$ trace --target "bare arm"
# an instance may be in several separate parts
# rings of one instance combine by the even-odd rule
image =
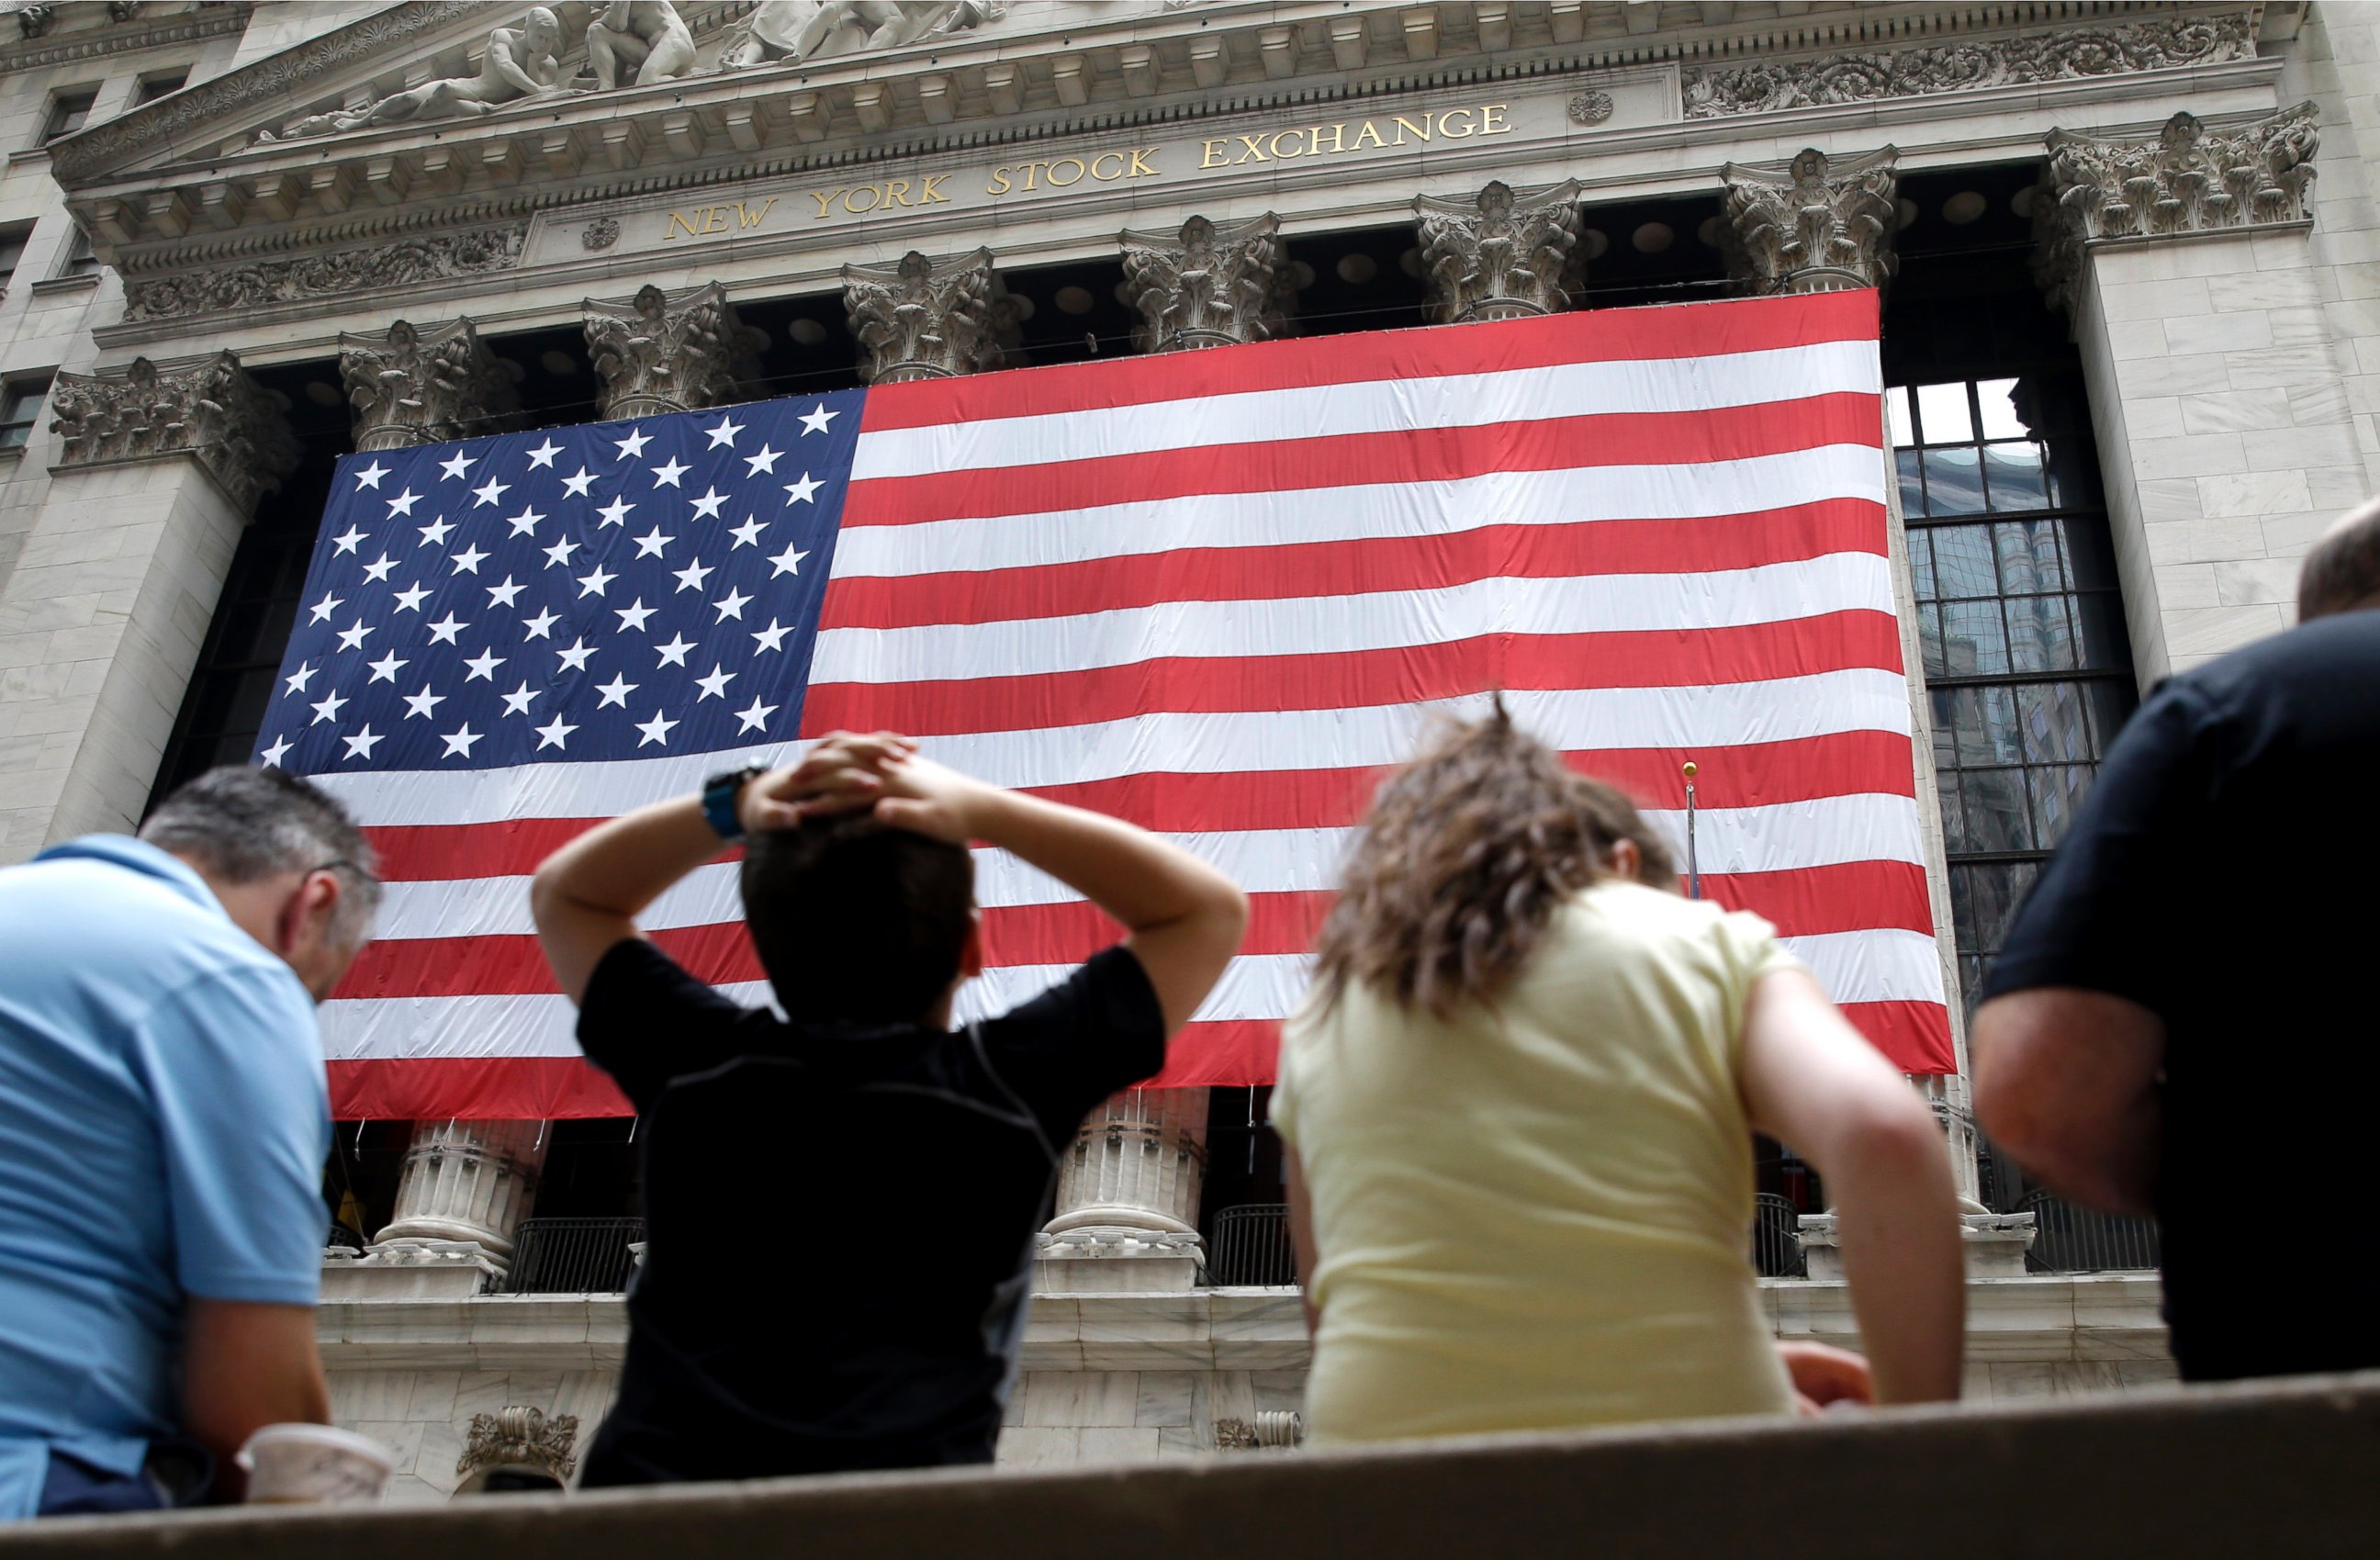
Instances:
[[[236,1500],[244,1493],[244,1476],[231,1459],[250,1435],[264,1425],[282,1422],[330,1423],[328,1396],[316,1340],[314,1310],[311,1306],[226,1301],[192,1297],[188,1301],[184,1349],[183,1431],[216,1457],[218,1491],[225,1500]]]
[[[2106,1211],[2151,1215],[2161,1146],[2161,1107],[2156,1091],[2167,1035],[2162,1018],[2145,1007],[2113,995],[2073,988],[2050,987],[2010,993],[1981,1005],[1972,1036],[1976,1112],[1984,1129],[2026,1169],[2062,1194]]]
[[[667,889],[722,853],[725,845],[705,819],[698,795],[651,804],[589,830],[548,857],[531,881],[531,910],[542,948],[564,994],[577,1004],[603,955],[621,941],[642,936],[634,918]],[[791,827],[810,813],[838,810],[872,800],[876,780],[866,765],[906,740],[883,734],[861,738],[836,732],[817,744],[802,761],[759,777],[746,785],[737,808],[746,832]],[[837,800],[822,800],[819,793],[831,783],[839,788]]]
[[[875,804],[877,816],[886,822],[960,843],[976,838],[1013,853],[1080,892],[1122,925],[1160,999],[1169,1034],[1189,1021],[1237,950],[1247,921],[1246,898],[1231,880],[1197,858],[1123,820],[990,786],[912,754],[894,754],[880,764],[883,797]]]
[[[1303,1177],[1302,1165],[1296,1153],[1284,1143],[1282,1152],[1287,1203],[1287,1218],[1301,1290],[1301,1302],[1309,1339],[1318,1331],[1318,1312],[1311,1297],[1311,1286],[1318,1261],[1310,1202]]]
[[[505,30],[500,30],[492,34],[486,56],[487,68],[523,93],[534,95],[544,91],[550,83],[539,80],[518,62],[519,36],[516,32],[508,37]]]
[[[1846,1022],[1814,980],[1798,970],[1766,974],[1755,985],[1747,1008],[1743,1047],[1744,1092],[1754,1126],[1786,1142],[1818,1169],[1838,1209],[1845,1270],[1879,1403],[1956,1399],[1961,1386],[1965,1276],[1956,1199],[1946,1147],[1930,1112],[1901,1077]]]

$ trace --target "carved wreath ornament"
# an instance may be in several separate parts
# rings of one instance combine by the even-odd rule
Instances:
[[[1609,93],[1594,90],[1574,95],[1568,101],[1567,114],[1572,122],[1583,126],[1591,126],[1609,121],[1615,110],[1614,101]]]
[[[475,1413],[468,1429],[467,1444],[456,1464],[455,1473],[464,1477],[482,1469],[503,1467],[529,1467],[549,1474],[559,1481],[566,1481],[576,1468],[575,1443],[579,1421],[575,1415],[547,1416],[538,1409],[509,1405],[494,1413]]]

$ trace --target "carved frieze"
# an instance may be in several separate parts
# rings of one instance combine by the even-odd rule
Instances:
[[[1683,75],[1684,111],[1687,118],[1715,117],[2205,65],[2255,57],[2254,30],[2245,14],[2112,23],[2058,32],[1876,51],[1839,53],[1802,59],[1687,69]]]
[[[467,1479],[488,1469],[508,1467],[531,1469],[565,1482],[576,1469],[575,1443],[579,1422],[575,1415],[548,1416],[535,1407],[507,1406],[493,1413],[482,1412],[473,1414],[465,1446],[455,1464],[455,1473]]]
[[[2058,129],[2048,135],[2047,191],[2035,195],[2036,228],[2042,248],[2036,271],[2054,304],[2065,301],[2087,247],[2101,240],[2163,237],[2192,233],[2295,224],[2308,220],[2319,133],[2315,105],[2308,102],[2243,127],[2212,131],[2187,111],[2174,115],[2153,141],[2104,140]]]
[[[873,384],[952,376],[999,369],[1014,336],[1016,311],[993,268],[993,256],[980,248],[970,254],[937,260],[912,250],[894,265],[845,265],[841,272],[851,329],[862,346],[861,374]]]
[[[980,27],[1005,16],[1008,6],[998,0],[760,0],[729,40],[717,68],[730,70],[768,64],[798,63],[867,51],[898,47]]]
[[[625,303],[588,298],[583,303],[585,334],[601,390],[601,415],[606,418],[641,417],[727,404],[744,398],[743,384],[757,375],[756,333],[741,324],[722,284],[714,283],[674,296],[650,284]]]
[[[59,441],[52,470],[188,453],[205,466],[243,512],[250,512],[262,493],[276,490],[301,453],[285,416],[285,402],[255,383],[227,349],[211,359],[166,372],[143,357],[120,374],[89,375],[60,371],[51,394],[52,431]]]
[[[1786,164],[1726,164],[1721,241],[1732,276],[1761,293],[1807,293],[1885,286],[1898,268],[1891,242],[1896,224],[1896,149],[1888,147],[1855,159],[1836,163],[1816,149],[1806,149]]]
[[[1422,196],[1415,200],[1423,272],[1429,284],[1427,317],[1440,323],[1543,315],[1563,310],[1584,281],[1580,242],[1579,185],[1574,181],[1517,192],[1500,180],[1488,183],[1475,197],[1462,200]]]
[[[1269,213],[1221,228],[1201,216],[1192,216],[1177,233],[1127,231],[1121,236],[1125,293],[1142,318],[1134,338],[1140,352],[1156,353],[1273,339],[1284,333],[1292,295],[1276,215]]]
[[[212,311],[254,308],[506,270],[518,264],[528,224],[517,224],[447,235],[397,238],[374,247],[285,260],[263,260],[212,270],[178,271],[161,275],[128,277],[125,284],[127,322],[167,320]]]
[[[383,336],[343,333],[339,338],[341,372],[353,411],[357,450],[366,452],[468,438],[496,430],[495,422],[516,409],[520,369],[494,356],[479,337],[470,320],[463,319],[420,330],[399,319]]]

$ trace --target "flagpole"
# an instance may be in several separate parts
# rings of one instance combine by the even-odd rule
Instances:
[[[1686,813],[1686,848],[1689,899],[1700,899],[1700,892],[1696,840],[1696,790],[1694,780],[1698,768],[1692,760],[1682,764]]]

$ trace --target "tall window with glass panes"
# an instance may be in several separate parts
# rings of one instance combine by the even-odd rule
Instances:
[[[1985,965],[2000,946],[2012,913],[2088,791],[2096,765],[2135,702],[2135,683],[2107,521],[2078,386],[2032,378],[1948,381],[1890,389],[1888,404],[1929,698],[1964,998],[1973,1006]]]

